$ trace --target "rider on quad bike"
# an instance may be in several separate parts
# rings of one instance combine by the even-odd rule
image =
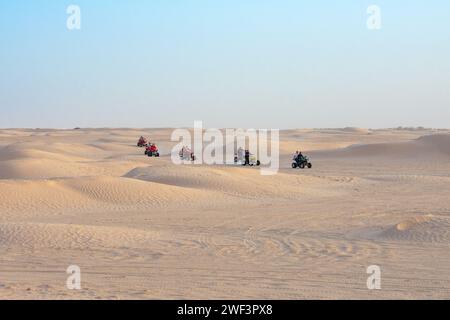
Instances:
[[[147,147],[144,153],[150,157],[155,156],[155,157],[159,157],[159,150],[156,144],[151,144],[148,146]]]
[[[293,158],[292,168],[300,168],[302,169],[306,167],[311,168],[312,166],[313,165],[309,162],[309,158],[303,155],[301,151],[296,151]]]
[[[137,146],[140,147],[147,147],[148,145],[148,140],[142,136],[141,136],[138,141]]]
[[[234,161],[235,164],[240,164],[244,166],[248,165],[250,166],[254,166],[254,165],[258,166],[260,165],[260,161],[256,158],[257,157],[248,150],[245,150],[241,148],[239,148],[238,152],[235,156]]]
[[[244,159],[245,157],[244,165],[248,165],[246,164],[250,165],[250,152],[249,150],[245,150],[245,154]]]
[[[179,153],[180,159],[182,160],[195,161],[196,159],[196,158],[192,150],[187,146],[183,146]]]

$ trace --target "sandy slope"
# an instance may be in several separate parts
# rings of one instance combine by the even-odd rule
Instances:
[[[171,129],[0,130],[0,297],[41,299],[190,298],[281,298],[289,299],[314,298],[450,298],[450,173],[450,132],[443,130],[373,130],[346,128],[289,130],[281,132],[281,169],[276,176],[261,176],[258,169],[219,165],[213,166],[173,165],[169,156],[173,142],[169,141]],[[145,157],[135,143],[140,134],[148,136],[158,143],[163,156],[158,159]],[[382,291],[369,291],[366,286],[366,267],[374,263],[382,268]],[[311,171],[290,169],[291,152],[300,148],[311,156],[313,163]],[[66,290],[66,268],[73,264],[81,266],[83,291]]]

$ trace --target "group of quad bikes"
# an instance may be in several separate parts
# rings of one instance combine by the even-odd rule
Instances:
[[[239,148],[234,158],[234,164],[239,165],[260,166],[260,162],[255,155],[248,150],[244,150],[243,148]],[[141,136],[138,141],[137,146],[140,147],[145,147],[145,154],[149,157],[159,157],[160,155],[159,150],[156,144],[149,142],[145,137]],[[312,168],[312,165],[308,157],[304,156],[301,152],[297,151],[294,155],[292,164],[292,168],[296,169],[297,168],[303,169],[306,168]],[[180,159],[188,161],[195,161],[196,158],[193,152],[188,146],[184,146],[179,153]]]
[[[156,144],[149,142],[145,137],[141,136],[137,142],[137,146],[142,148],[144,146],[145,150],[144,154],[148,156],[149,157],[160,157],[159,149]],[[186,146],[180,150],[179,157],[183,160],[195,161],[195,156],[191,149]]]
[[[151,143],[145,138],[141,136],[137,144],[138,147],[145,147],[145,151],[144,154],[150,157],[160,157],[159,150],[156,144],[152,143]]]

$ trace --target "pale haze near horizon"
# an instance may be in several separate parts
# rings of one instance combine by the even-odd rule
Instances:
[[[208,3],[200,1],[92,1],[18,1],[0,3],[0,127],[57,128],[88,127],[165,127],[192,126],[195,120],[202,120],[205,127],[248,127],[261,128],[340,127],[353,126],[374,128],[404,126],[447,127],[450,116],[450,4],[446,1],[346,1],[331,4],[326,1],[216,1]],[[69,31],[66,27],[66,7],[75,3],[81,7],[81,30]],[[381,8],[382,30],[371,31],[366,28],[367,7],[373,3]]]

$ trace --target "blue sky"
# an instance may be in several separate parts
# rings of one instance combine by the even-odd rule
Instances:
[[[418,1],[414,0],[379,1],[349,0],[336,1],[214,0],[76,0],[70,1],[48,0],[0,0],[0,127],[141,127],[192,126],[195,120],[203,120],[206,127],[238,127],[275,128],[359,126],[372,128],[406,126],[448,127],[450,116],[450,2],[443,0]],[[366,28],[367,6],[375,4],[381,8],[382,30],[372,32]],[[81,7],[81,30],[69,31],[66,27],[66,9],[71,3]]]

